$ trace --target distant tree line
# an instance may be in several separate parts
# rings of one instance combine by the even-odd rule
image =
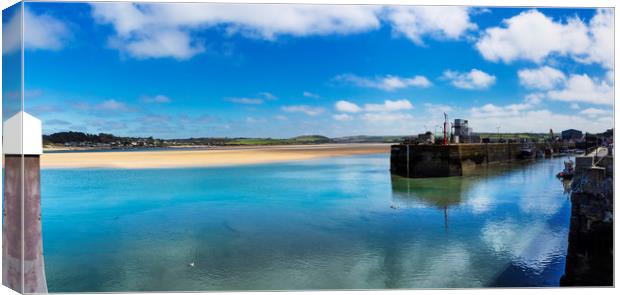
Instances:
[[[347,137],[331,138],[320,135],[306,135],[288,138],[259,138],[237,137],[232,138],[226,137],[208,137],[176,139],[159,139],[151,137],[121,137],[106,133],[92,134],[82,132],[68,131],[66,132],[60,132],[47,135],[43,135],[43,141],[45,145],[84,146],[96,146],[127,147],[136,146],[140,147],[165,146],[207,145],[216,146],[230,145],[234,146],[253,145],[281,145],[304,144],[345,143],[382,142],[389,143],[397,142],[404,137],[397,136],[353,136]]]
[[[148,142],[162,141],[151,137],[146,138],[128,137],[119,137],[112,134],[104,133],[95,134],[91,134],[80,132],[68,131],[66,132],[60,132],[47,135],[43,135],[43,144],[56,144],[77,143],[86,142],[96,144],[109,144],[118,142],[119,143],[129,143],[140,140]]]

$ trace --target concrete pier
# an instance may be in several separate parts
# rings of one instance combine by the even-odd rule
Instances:
[[[391,146],[391,173],[400,176],[413,178],[436,177],[463,176],[477,166],[482,165],[501,163],[506,163],[518,160],[523,144],[519,143],[479,143],[474,144],[427,145],[401,144]],[[546,144],[533,144],[536,149],[544,150]],[[561,144],[554,144],[553,149],[558,151]]]

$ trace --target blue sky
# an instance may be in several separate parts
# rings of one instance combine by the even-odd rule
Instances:
[[[95,5],[68,3],[25,3],[25,110],[43,119],[45,133],[70,130],[168,138],[213,136],[286,137],[308,134],[321,134],[329,136],[417,134],[441,124],[444,110],[452,118],[466,118],[475,131],[505,131],[542,132],[572,128],[590,131],[602,131],[613,126],[613,11],[590,9],[531,9],[446,7],[193,4],[160,4],[100,3]],[[5,38],[3,55],[10,56],[19,52],[10,48]],[[4,28],[13,20],[4,16]]]

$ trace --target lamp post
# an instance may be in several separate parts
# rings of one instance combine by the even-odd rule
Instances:
[[[497,128],[498,143],[501,138],[500,131],[500,127],[499,126],[495,128]]]

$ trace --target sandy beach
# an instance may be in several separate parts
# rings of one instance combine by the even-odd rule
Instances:
[[[389,152],[389,144],[323,144],[319,145],[273,146],[249,147],[230,147],[207,150],[177,150],[104,152],[82,152],[50,153],[44,154],[41,158],[41,168],[114,168],[137,169],[162,168],[206,167],[269,163],[315,159],[319,158],[341,156],[383,153]]]

